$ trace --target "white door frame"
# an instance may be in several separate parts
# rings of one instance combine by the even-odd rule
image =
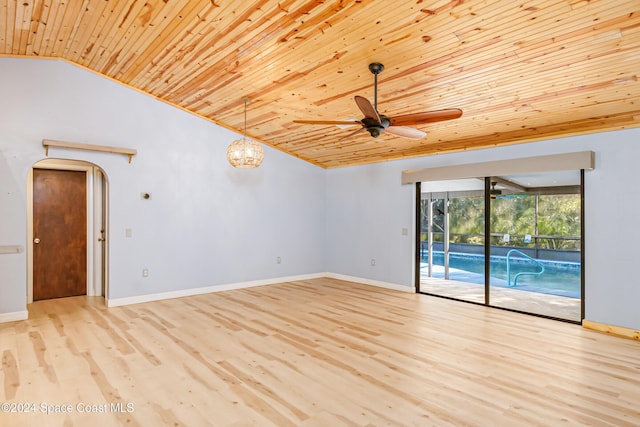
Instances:
[[[45,169],[79,171],[86,171],[87,212],[87,296],[101,296],[106,297],[108,293],[107,267],[108,263],[108,231],[107,227],[108,221],[108,208],[107,204],[108,186],[106,175],[102,169],[94,164],[88,162],[58,159],[46,159],[35,163],[29,171],[27,181],[27,304],[33,303],[33,169]],[[103,222],[105,226],[104,236],[99,235]],[[103,237],[107,240],[103,243],[97,239]]]

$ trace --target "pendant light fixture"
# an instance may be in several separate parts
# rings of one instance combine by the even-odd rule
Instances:
[[[233,141],[229,146],[227,150],[227,159],[232,166],[238,168],[256,168],[263,162],[264,152],[262,147],[259,143],[246,139],[246,123],[247,103],[249,102],[249,98],[243,96],[244,108],[244,131],[242,139]]]

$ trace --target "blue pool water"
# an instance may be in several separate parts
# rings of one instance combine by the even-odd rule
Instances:
[[[537,260],[544,265],[544,272],[540,275],[521,275],[518,279],[516,289],[531,291],[575,298],[580,298],[581,288],[581,270],[580,263]],[[484,284],[484,256],[480,255],[457,253],[449,253],[450,279],[474,283]],[[490,256],[491,286],[507,287],[507,271],[506,256]],[[517,258],[512,256],[510,260],[511,279],[513,284],[513,277],[519,272],[535,272],[540,270],[532,261],[522,258]],[[443,266],[444,256],[442,252],[434,251],[434,265]],[[421,264],[422,271],[426,272],[426,256]],[[435,272],[434,277],[443,277],[443,272]]]

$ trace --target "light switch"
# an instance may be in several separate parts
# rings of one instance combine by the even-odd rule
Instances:
[[[130,238],[132,237],[132,229],[128,228],[126,229],[125,230],[125,237]]]

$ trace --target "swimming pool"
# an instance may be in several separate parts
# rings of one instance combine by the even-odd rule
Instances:
[[[544,273],[536,276],[530,275],[523,275],[518,278],[516,289],[576,298],[580,298],[581,290],[581,268],[580,263],[537,260],[544,265]],[[484,284],[484,256],[480,255],[460,253],[449,253],[450,279],[474,283]],[[502,256],[490,256],[491,286],[507,287],[507,270],[506,257]],[[539,270],[533,262],[524,258],[511,257],[511,281],[517,272],[534,272]],[[443,266],[444,255],[442,251],[434,251],[434,265]],[[437,269],[441,271],[434,272],[433,277],[444,278],[442,269]],[[421,267],[422,271],[426,271],[427,257],[422,260]]]

